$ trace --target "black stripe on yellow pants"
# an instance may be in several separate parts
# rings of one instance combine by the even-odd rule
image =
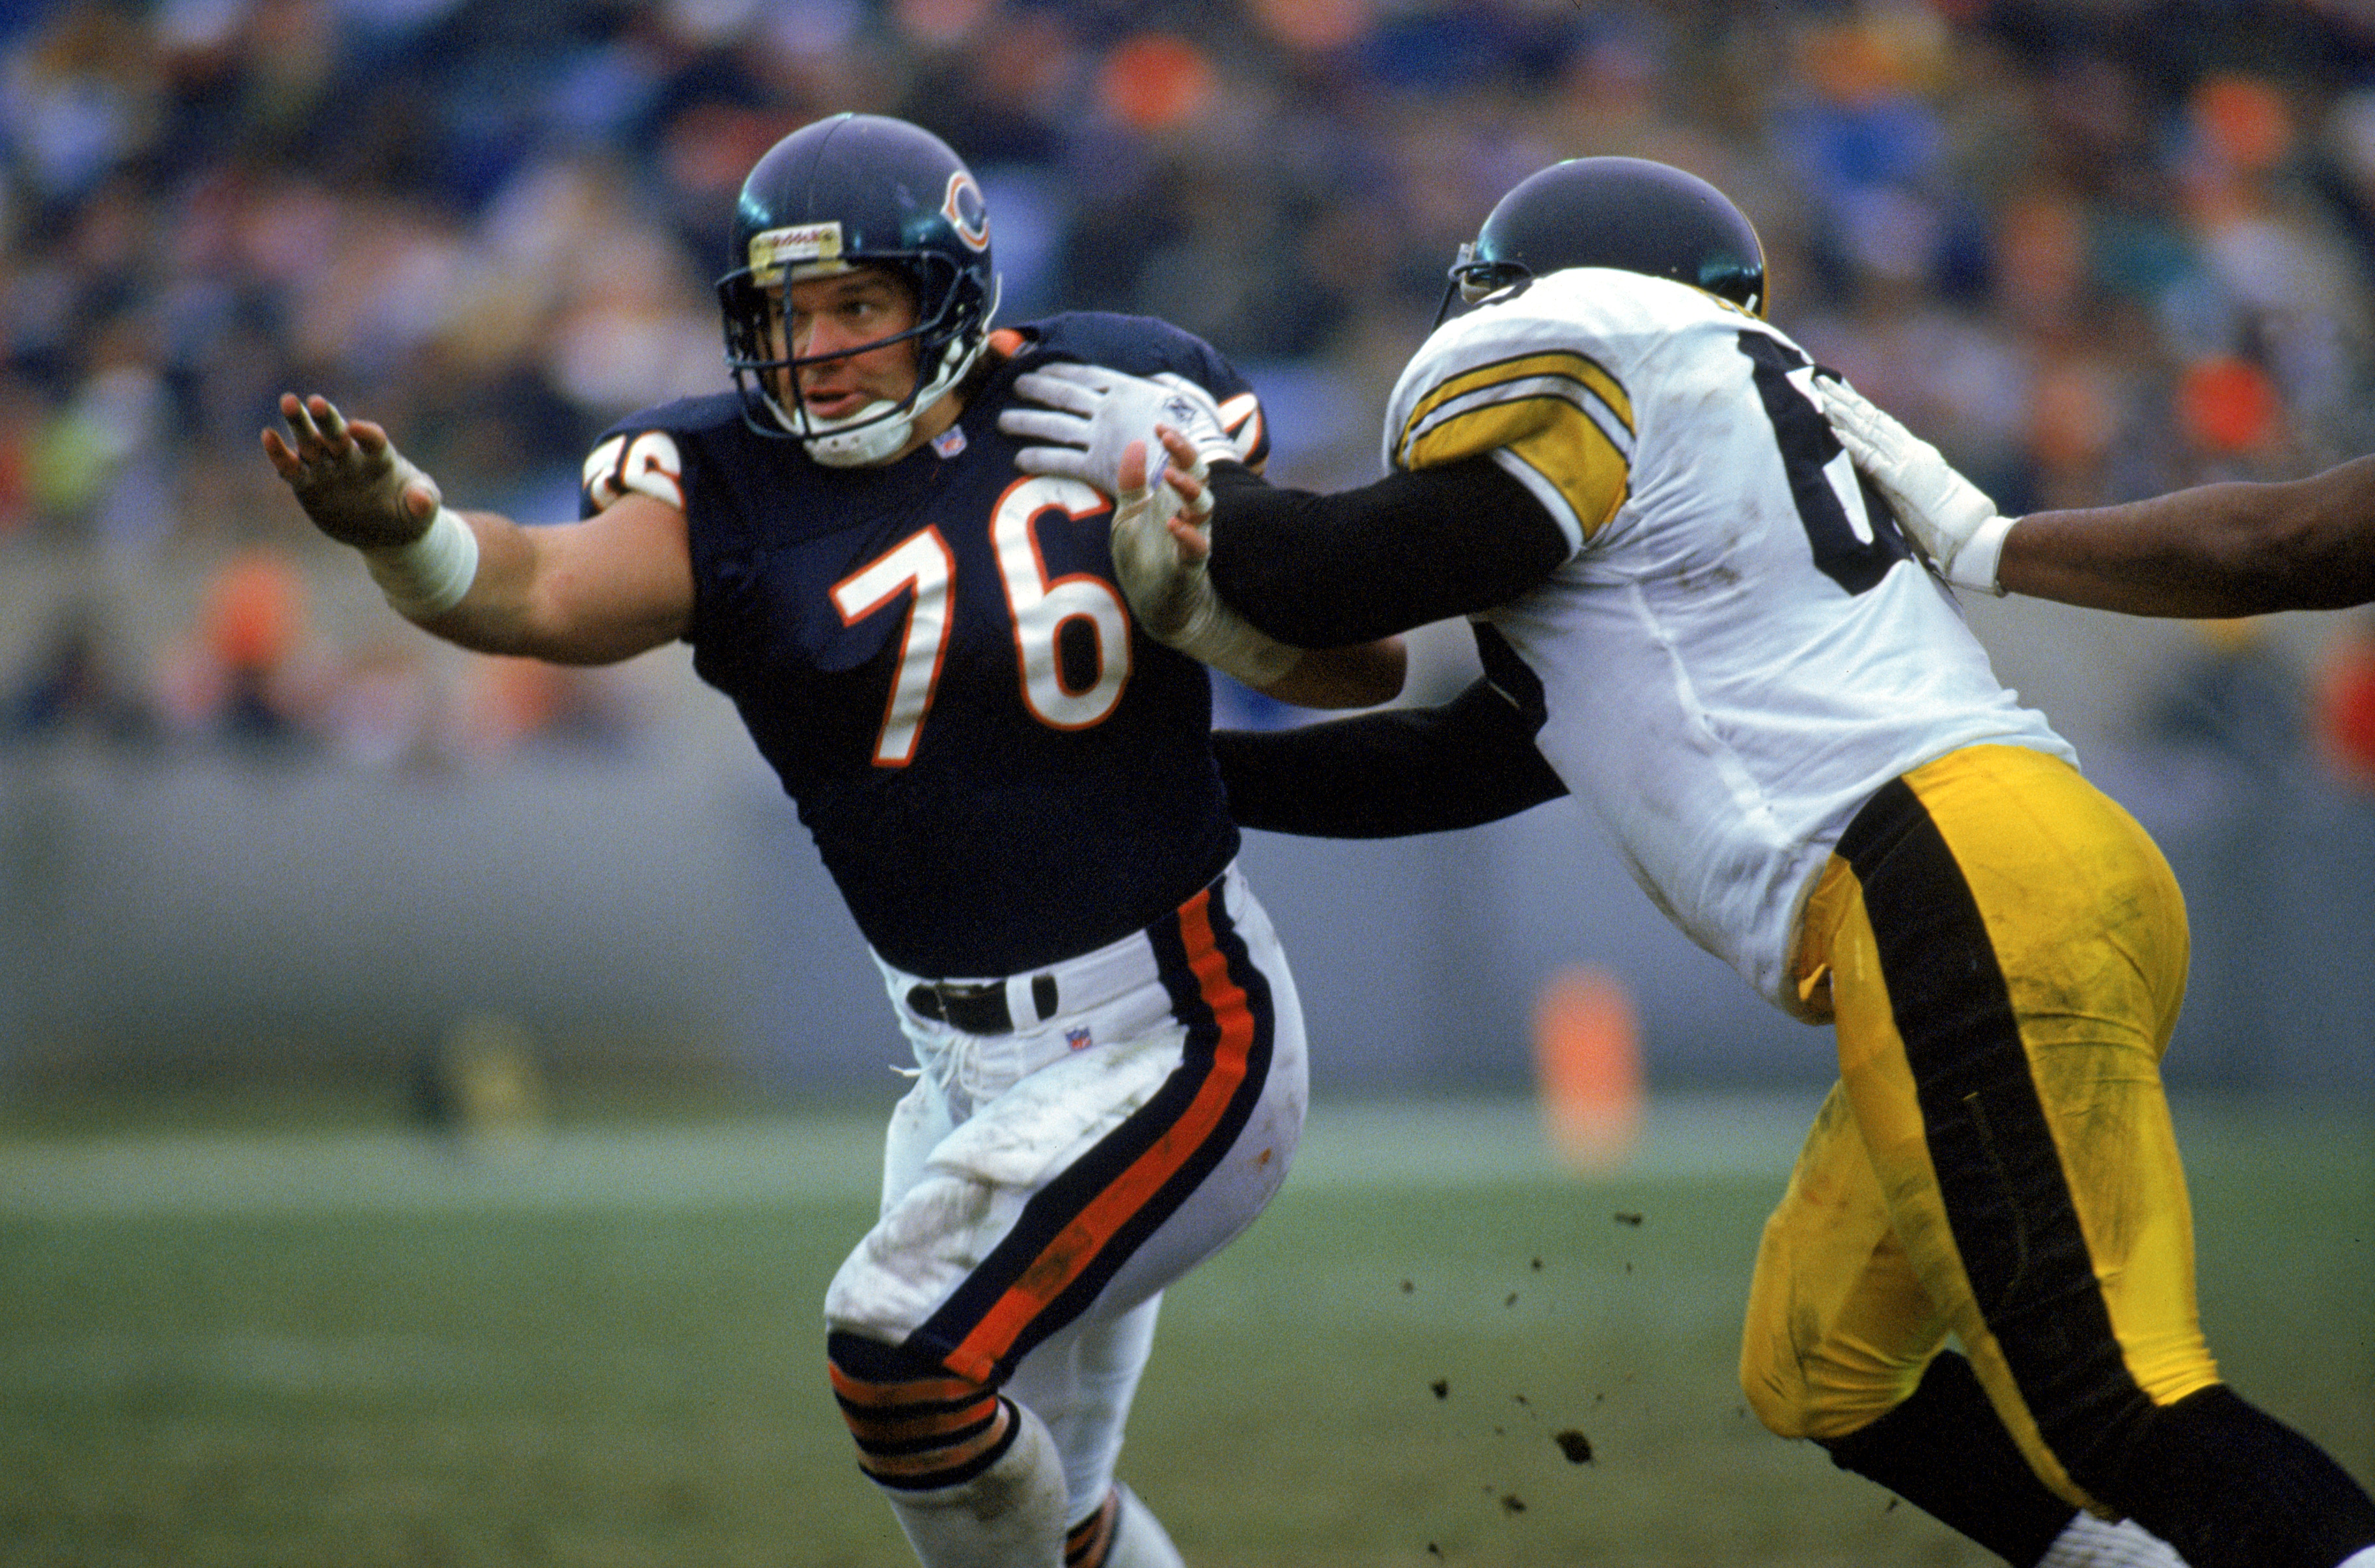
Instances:
[[[1953,752],[1880,789],[1851,822],[1807,914],[1808,937],[1827,947],[1844,1089],[1906,1264],[1965,1348],[2039,1476],[2080,1497],[2092,1491],[2154,1411],[2217,1381],[2195,1316],[2190,1208],[2157,1067],[2181,999],[2187,953],[2182,899],[2161,855],[2135,821],[2060,758],[1994,745]]]
[[[2195,1568],[2327,1568],[2375,1539],[2375,1503],[2320,1449],[2222,1387],[2194,1318],[2190,1213],[2156,1067],[2180,996],[2186,951],[2181,897],[2143,829],[2062,762],[2015,749],[1980,747],[1950,755],[1881,790],[1852,823],[1808,912],[1808,931],[1827,948],[1845,1090],[1904,1257],[1966,1345],[2003,1421],[2043,1478],[2103,1499],[2171,1542]],[[1888,1315],[1849,1307],[1848,1317],[1885,1324]],[[1786,1198],[1777,1224],[1805,1223]],[[1884,1263],[1864,1289],[1899,1278]]]
[[[1856,818],[1837,851],[1855,872],[1878,949],[1896,1025],[1915,1082],[1929,1153],[1973,1302],[1993,1337],[2043,1440],[2083,1487],[2086,1454],[2149,1412],[2150,1405],[2124,1363],[1995,951],[1961,867],[1912,789],[1901,779],[1884,787]]]

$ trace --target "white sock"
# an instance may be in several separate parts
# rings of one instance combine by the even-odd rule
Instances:
[[[2131,1520],[2107,1522],[2084,1510],[2077,1512],[2038,1562],[2036,1568],[2185,1568],[2183,1561],[2172,1548]]]
[[[1127,1485],[1116,1484],[1121,1505],[1105,1568],[1184,1568],[1183,1559],[1158,1519]]]
[[[1011,1444],[994,1465],[963,1484],[921,1492],[885,1491],[900,1527],[925,1568],[1061,1568],[1068,1506],[1064,1473],[1059,1454],[1045,1424],[1024,1406],[1011,1405],[1020,1427]]]

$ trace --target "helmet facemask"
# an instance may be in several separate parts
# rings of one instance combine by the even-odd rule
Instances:
[[[1528,268],[1513,262],[1479,260],[1475,242],[1463,242],[1459,248],[1454,265],[1448,269],[1447,285],[1434,324],[1438,328],[1448,316],[1455,299],[1471,306],[1493,295],[1532,276]]]
[[[744,405],[746,423],[763,435],[799,439],[813,460],[832,467],[862,466],[889,460],[907,445],[916,419],[963,381],[986,347],[989,321],[996,308],[995,281],[990,299],[946,257],[931,253],[906,253],[804,265],[746,266],[730,273],[717,284],[727,348],[727,360]],[[850,271],[871,265],[895,276],[916,301],[916,324],[857,348],[803,356],[791,354],[787,325],[780,351],[774,324],[786,312],[786,295],[793,283]],[[802,400],[798,375],[802,367],[843,360],[912,339],[916,346],[916,373],[908,393],[897,400],[878,399],[847,415],[830,419],[811,412]]]

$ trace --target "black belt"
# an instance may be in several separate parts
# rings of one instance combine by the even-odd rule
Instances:
[[[920,1017],[945,1023],[966,1033],[986,1035],[1011,1032],[1017,1028],[1007,1004],[1007,984],[1003,980],[979,983],[927,982],[912,986],[906,996],[907,1006]],[[1058,998],[1057,983],[1053,974],[1042,973],[1031,979],[1031,996],[1038,1016],[1033,1022],[1043,1021],[1057,1012]]]

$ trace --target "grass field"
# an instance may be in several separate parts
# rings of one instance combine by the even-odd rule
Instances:
[[[0,1564],[281,1568],[538,1564],[905,1568],[906,1550],[852,1460],[823,1385],[817,1305],[829,1272],[870,1216],[876,1112],[727,1121],[570,1124],[510,1147],[451,1147],[369,1122],[253,1129],[51,1124],[0,1135]],[[1524,1105],[1321,1106],[1287,1194],[1237,1246],[1172,1292],[1123,1469],[1169,1523],[1195,1568],[1433,1568],[1436,1564],[1979,1564],[1994,1561],[1804,1447],[1767,1437],[1745,1412],[1731,1373],[1748,1261],[1812,1100],[1661,1102],[1637,1159],[1617,1175],[1582,1181],[1552,1169]],[[2367,1106],[2290,1111],[2180,1104],[2195,1189],[2206,1321],[2233,1383],[2375,1479],[2375,1144]],[[1571,1432],[1590,1444],[1580,1464],[1555,1439]]]

